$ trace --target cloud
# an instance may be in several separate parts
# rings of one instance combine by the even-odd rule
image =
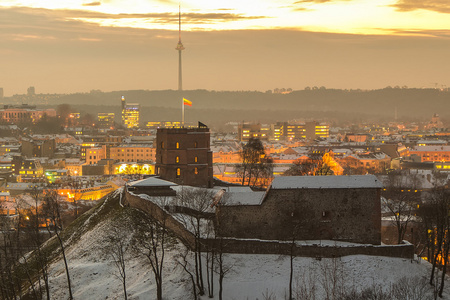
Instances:
[[[389,30],[390,33],[398,35],[409,36],[419,36],[426,37],[443,38],[450,39],[450,30],[424,30],[416,29],[418,30],[411,29],[409,30]]]
[[[97,42],[101,41],[101,39],[95,38],[87,38],[82,37],[78,38],[78,40],[83,41],[93,42]]]
[[[292,4],[297,4],[314,3],[322,3],[331,2],[334,0],[299,0],[301,1],[297,1]]]
[[[338,2],[349,2],[354,0],[299,0],[292,3],[292,4],[288,6],[293,11],[312,11],[315,9],[312,9],[306,6],[313,4],[335,3]]]
[[[26,8],[21,8],[10,8],[4,9],[0,8],[0,26],[2,29],[0,32],[0,40],[5,41],[1,46],[5,48],[18,46],[14,43],[9,44],[5,42],[11,41],[25,43],[38,43],[41,45],[57,40],[58,42],[67,41],[77,41],[119,40],[124,38],[124,31],[128,31],[125,35],[129,40],[135,37],[152,34],[152,32],[137,29],[129,30],[118,28],[104,27],[89,23],[75,20],[70,18],[79,15],[88,15],[83,12],[77,15],[74,11],[54,10]]]
[[[84,6],[100,6],[101,4],[101,2],[99,1],[95,1],[97,2],[93,2],[81,4]]]
[[[293,3],[294,5],[301,4],[318,4],[332,2],[345,2],[354,1],[352,0],[300,0]]]
[[[9,36],[13,39],[12,40],[17,41],[36,40],[55,40],[56,38],[52,36],[38,35],[17,34],[16,34],[12,34]]]
[[[158,13],[140,13],[128,14],[124,13],[116,14],[111,14],[91,11],[79,10],[52,10],[42,9],[20,8],[21,9],[15,8],[18,13],[29,15],[32,18],[36,19],[48,15],[52,15],[58,20],[75,20],[92,23],[96,23],[100,20],[140,19],[154,23],[166,24],[178,23],[178,13],[174,12]],[[191,24],[202,24],[224,22],[232,22],[236,21],[260,19],[269,18],[266,16],[248,16],[241,14],[228,12],[224,9],[218,12],[204,13],[197,12],[189,13],[183,13],[182,18],[183,21]],[[93,2],[83,5],[93,5],[97,2]],[[10,12],[14,10],[11,8]]]
[[[93,12],[79,11],[68,11],[64,14],[69,18],[99,19],[107,20],[108,19],[112,20],[125,19],[145,19],[160,23],[174,23],[178,22],[178,13],[156,13],[134,14],[109,14]],[[186,22],[196,24],[200,24],[214,22],[226,22],[246,20],[268,18],[265,16],[246,16],[242,14],[230,13],[184,13],[182,16],[183,22]]]
[[[418,10],[420,9],[433,11],[441,13],[450,13],[450,2],[447,0],[400,0],[395,4],[390,6],[397,8],[397,10],[405,12],[409,11]]]

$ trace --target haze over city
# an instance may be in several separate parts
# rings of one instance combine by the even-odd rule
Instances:
[[[375,89],[398,85],[411,87],[442,88],[448,85],[449,62],[447,55],[450,49],[449,19],[450,5],[444,1],[415,1],[411,0],[383,1],[356,0],[352,1],[230,1],[220,3],[208,1],[78,1],[14,1],[0,2],[1,31],[0,60],[3,70],[0,80],[5,96],[25,93],[28,86],[35,86],[38,93],[63,93],[86,92],[96,88],[105,91],[138,89],[159,90],[177,88],[177,54],[175,50],[178,38],[178,4],[182,12],[182,40],[186,49],[183,53],[183,89],[188,90],[199,89],[222,90],[266,90],[278,87],[289,87],[295,90],[310,86],[325,86],[329,88],[348,88]]]

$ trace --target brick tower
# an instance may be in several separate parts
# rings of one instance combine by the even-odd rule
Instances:
[[[162,179],[170,181],[182,185],[187,185],[201,187],[213,187],[212,153],[210,149],[210,131],[205,125],[197,128],[162,128],[157,130],[156,141],[156,173]]]

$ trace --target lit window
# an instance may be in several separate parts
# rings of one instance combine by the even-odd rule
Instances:
[[[198,143],[196,140],[194,143],[194,148],[198,148]]]
[[[197,164],[198,160],[198,158],[197,155],[194,159],[194,163],[195,161]]]
[[[180,145],[179,142],[176,142],[176,149],[179,149]]]
[[[176,178],[180,178],[181,174],[181,170],[182,169],[178,168],[176,170]]]
[[[194,170],[195,175],[199,174],[198,173],[198,169],[196,166]]]
[[[178,155],[176,158],[176,163],[179,163],[180,160]]]

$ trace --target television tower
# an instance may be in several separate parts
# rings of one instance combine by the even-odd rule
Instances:
[[[181,15],[180,4],[179,7],[179,40],[176,48],[174,49],[178,50],[179,55],[179,59],[178,82],[178,90],[181,91],[182,91],[182,50],[184,50],[185,49],[181,41]]]

